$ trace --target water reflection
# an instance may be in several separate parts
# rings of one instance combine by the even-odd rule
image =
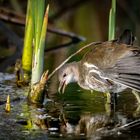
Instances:
[[[0,83],[0,102],[3,102],[0,105],[0,114],[1,118],[0,123],[0,130],[1,132],[0,139],[7,139],[11,137],[14,139],[50,139],[86,139],[87,137],[90,139],[119,139],[123,137],[123,139],[140,139],[139,133],[140,123],[140,106],[136,102],[135,97],[128,91],[122,94],[118,94],[118,103],[113,110],[109,108],[111,107],[106,103],[106,98],[103,94],[95,93],[91,93],[86,91],[74,90],[74,88],[77,85],[73,85],[67,89],[66,93],[62,95],[57,93],[50,99],[46,99],[43,107],[39,107],[28,105],[26,100],[27,92],[25,89],[20,89],[15,87],[14,80],[10,81],[6,79]],[[11,99],[11,112],[6,114],[4,110],[5,104],[5,100],[8,94],[10,95]],[[137,121],[131,124],[132,121]],[[77,86],[75,89],[79,89]],[[17,98],[19,100],[13,100]]]

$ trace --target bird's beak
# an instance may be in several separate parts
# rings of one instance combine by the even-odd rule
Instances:
[[[64,82],[60,82],[58,90],[59,93],[64,93],[66,86],[66,81],[62,81]]]

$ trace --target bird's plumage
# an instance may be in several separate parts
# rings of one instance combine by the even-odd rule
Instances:
[[[82,88],[91,90],[95,90],[103,92],[120,92],[127,88],[136,89],[134,90],[140,91],[140,49],[137,47],[133,46],[133,41],[135,40],[131,37],[133,37],[129,31],[125,31],[119,39],[113,41],[109,41],[101,43],[95,46],[89,46],[90,50],[85,54],[81,60],[81,61],[68,64],[61,68],[59,74],[59,79],[60,83],[65,81],[66,83],[67,84],[71,82],[77,82]],[[65,74],[65,77],[62,76]],[[69,76],[69,78],[66,77]]]
[[[140,52],[139,48],[132,46],[115,42],[105,42],[102,44],[98,45],[85,55],[81,61],[80,66],[82,68],[81,70],[83,74],[81,82],[82,84],[83,78],[87,87],[87,84],[89,88],[97,90],[96,88],[100,89],[99,88],[98,86],[102,87],[102,89],[98,90],[104,92],[108,90],[112,93],[116,88],[121,87],[115,92],[119,92],[125,88],[125,86],[132,88],[138,90],[140,90]],[[124,87],[120,85],[120,84],[125,85]]]

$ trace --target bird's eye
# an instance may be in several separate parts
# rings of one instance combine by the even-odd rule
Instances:
[[[66,77],[67,76],[65,72],[63,75],[63,77]]]

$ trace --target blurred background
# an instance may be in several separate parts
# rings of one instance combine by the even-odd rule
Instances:
[[[46,41],[45,62],[45,69],[49,69],[50,73],[53,70],[71,54],[77,50],[84,45],[94,41],[106,41],[108,38],[108,24],[109,12],[111,5],[111,0],[66,0],[51,0],[47,2],[50,4],[49,23],[49,29],[50,29],[47,33]],[[24,36],[24,28],[25,18],[26,12],[27,0],[22,1],[20,0],[0,0],[0,72],[9,72],[14,73],[14,65],[17,59],[22,57],[22,53],[23,42]],[[136,44],[139,45],[140,39],[140,0],[117,0],[117,5],[116,9],[117,13],[116,18],[116,38],[122,33],[124,29],[131,29],[136,37]],[[56,93],[58,84],[56,75],[52,79],[53,82],[50,82],[49,87],[50,93]],[[79,42],[74,40],[71,35],[83,37],[87,40]],[[78,61],[82,57],[85,52],[83,52],[71,59],[70,61]],[[67,32],[68,35],[62,35],[63,31]]]

